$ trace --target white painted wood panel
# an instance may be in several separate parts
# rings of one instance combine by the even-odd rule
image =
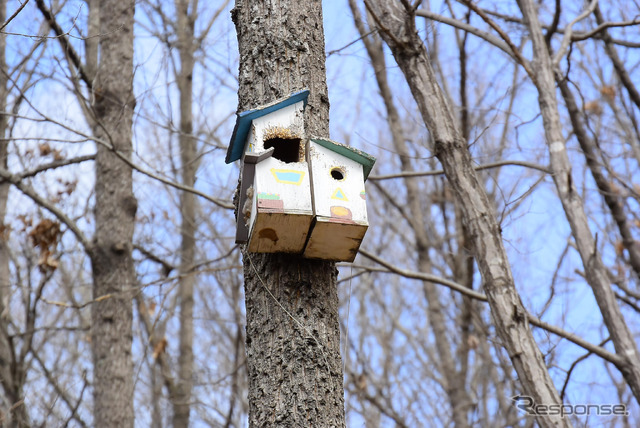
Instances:
[[[251,209],[250,232],[250,251],[259,252],[287,252],[302,253],[313,217],[308,162],[286,163],[271,157],[257,164],[253,188],[253,204]]]

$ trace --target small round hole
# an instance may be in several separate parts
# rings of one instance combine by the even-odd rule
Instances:
[[[344,169],[337,167],[333,167],[330,172],[333,179],[340,181],[344,180],[345,176],[345,172]]]

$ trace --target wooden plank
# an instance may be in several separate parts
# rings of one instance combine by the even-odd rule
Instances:
[[[368,228],[368,225],[339,223],[332,222],[332,219],[316,217],[312,230],[303,255],[307,258],[313,258],[327,260],[353,262],[357,254],[358,250]]]
[[[260,253],[270,253],[279,252],[300,254],[304,249],[313,217],[310,213],[306,214],[283,213],[272,212],[268,209],[259,208],[255,224],[252,230],[249,246],[249,251]]]

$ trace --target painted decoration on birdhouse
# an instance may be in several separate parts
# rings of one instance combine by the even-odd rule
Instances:
[[[227,153],[227,164],[242,158],[243,164],[240,193],[236,243],[248,243],[249,252],[276,252],[303,253],[313,217],[310,187],[309,168],[305,158],[303,112],[308,94],[306,90],[271,104],[239,114],[232,140]]]
[[[253,252],[278,252],[301,253],[304,248],[313,217],[308,168],[307,162],[285,163],[272,156],[256,165],[255,177],[253,187],[258,191],[255,195],[255,208],[251,211],[249,223],[249,250]]]
[[[236,243],[247,243],[250,252],[282,252],[303,254],[305,257],[341,261],[353,261],[368,227],[364,183],[375,161],[373,157],[355,149],[323,138],[305,139],[303,115],[309,90],[305,90],[265,106],[239,114],[226,158],[227,163],[242,159],[242,170],[237,219]]]
[[[368,227],[364,183],[375,161],[373,157],[356,149],[325,139],[311,139],[309,143],[308,155],[312,179],[312,192],[314,204],[315,221],[304,253],[305,257],[341,261],[353,261]]]

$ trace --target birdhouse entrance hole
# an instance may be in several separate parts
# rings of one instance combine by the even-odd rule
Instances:
[[[301,138],[283,138],[275,137],[277,138],[266,139],[264,142],[264,149],[274,148],[273,157],[283,162],[288,163],[299,162],[301,159],[302,148],[301,150]]]
[[[332,178],[338,181],[340,181],[344,180],[345,176],[345,172],[343,168],[337,167],[335,167],[331,169],[330,173]]]

